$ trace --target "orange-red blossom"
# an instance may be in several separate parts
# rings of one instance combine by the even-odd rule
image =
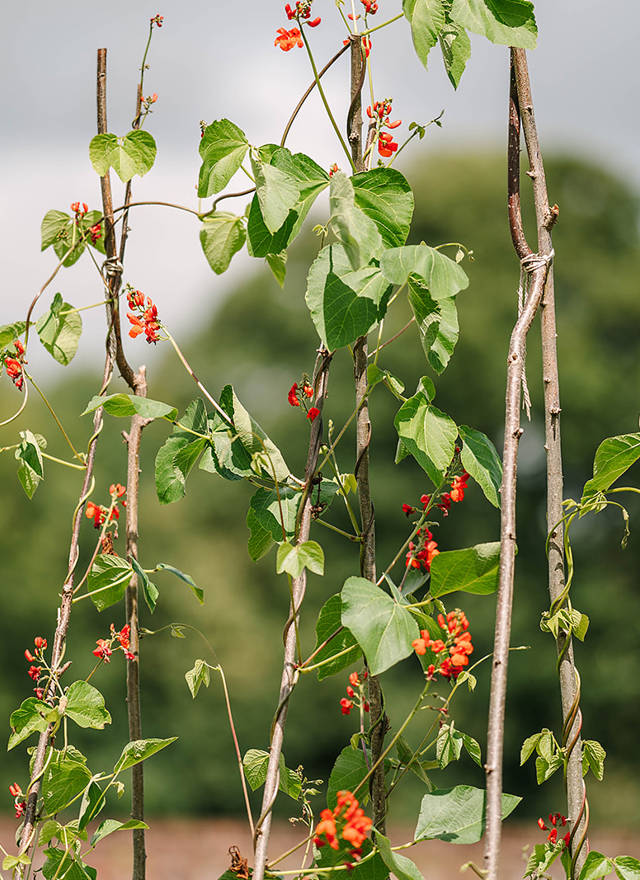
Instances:
[[[360,858],[363,844],[372,825],[372,820],[366,816],[358,801],[351,791],[345,790],[337,792],[337,804],[333,811],[329,809],[323,810],[320,815],[320,820],[315,830],[314,844],[319,848],[328,844],[333,850],[339,850],[342,840],[346,842],[351,857],[356,859]]]
[[[452,676],[456,677],[469,662],[469,655],[473,653],[472,636],[468,631],[469,623],[464,612],[457,610],[448,613],[446,619],[443,614],[438,614],[438,623],[446,634],[446,640],[432,638],[427,630],[420,630],[420,638],[413,641],[412,646],[418,655],[425,655],[428,647],[434,654],[442,654],[442,658],[437,668],[428,670],[432,676],[436,671],[446,678]]]

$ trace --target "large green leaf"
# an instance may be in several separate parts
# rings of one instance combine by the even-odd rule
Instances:
[[[579,880],[601,880],[601,878],[608,877],[614,869],[612,861],[602,854],[593,850],[588,855],[579,876]]]
[[[318,681],[341,671],[359,660],[361,654],[361,650],[349,629],[342,626],[342,599],[340,594],[335,594],[327,600],[320,611],[316,625],[316,649],[335,632],[340,629],[338,634],[314,656],[313,664],[321,664],[343,651],[347,652],[326,663],[317,669]]]
[[[370,330],[377,322],[381,313],[386,307],[386,294],[390,286],[376,267],[367,267],[353,272],[345,250],[341,245],[331,245],[322,249],[310,269],[307,282],[306,302],[318,334],[330,351],[350,344]]]
[[[414,207],[414,198],[409,184],[404,176],[395,169],[380,167],[367,172],[356,174],[351,181],[354,189],[355,203],[367,216],[375,222],[386,248],[404,245],[410,230]]]
[[[91,599],[96,608],[100,612],[120,601],[132,576],[132,569],[127,561],[115,555],[107,554],[98,554],[92,566],[87,579],[87,592],[91,595]]]
[[[144,418],[154,419],[163,418],[173,422],[177,415],[177,409],[165,403],[147,398],[123,393],[116,393],[106,396],[94,396],[89,402],[82,415],[88,414],[102,406],[105,412],[116,417],[127,417],[137,414]]]
[[[475,429],[462,425],[459,429],[459,434],[462,441],[461,458],[463,467],[478,484],[489,502],[495,507],[500,508],[499,493],[502,481],[502,463],[493,443],[486,435]]]
[[[155,738],[131,741],[123,749],[121,755],[114,767],[114,773],[119,773],[145,760],[176,741],[178,737],[169,737],[171,738],[159,739]]]
[[[426,472],[435,485],[439,485],[447,468],[453,459],[458,431],[457,427],[451,418],[428,402],[428,398],[421,390],[402,405],[395,417],[394,423],[400,439],[403,450],[411,454]]]
[[[7,746],[8,751],[12,749],[35,732],[43,732],[47,727],[49,722],[47,717],[51,711],[51,707],[45,702],[34,697],[30,697],[23,701],[19,708],[12,712],[9,718],[9,724],[12,731]]]
[[[16,459],[19,463],[17,474],[20,482],[28,498],[32,498],[44,476],[44,464],[41,449],[46,448],[46,441],[41,435],[37,435],[28,429],[19,432],[20,442],[14,453]]]
[[[154,139],[150,133],[142,130],[133,130],[121,138],[113,134],[98,134],[91,140],[89,148],[89,156],[94,169],[100,176],[104,176],[112,166],[123,183],[130,180],[136,175],[142,176],[148,172],[154,164],[157,148]]]
[[[10,324],[0,326],[0,349],[7,347],[20,337],[26,328],[26,322],[21,321]]]
[[[533,3],[526,0],[453,0],[450,16],[452,20],[473,32],[484,36],[494,43],[528,49],[535,49],[537,40],[537,31]]]
[[[55,752],[53,757],[46,766],[42,780],[42,794],[44,805],[44,809],[47,814],[55,814],[76,799],[85,789],[91,778],[91,774],[85,763],[75,760],[72,756],[66,755],[64,751]]]
[[[295,177],[280,169],[263,161],[258,157],[252,156],[252,166],[256,183],[256,192],[263,220],[269,232],[273,234],[279,230],[286,221],[290,211],[297,205],[300,197],[300,186]]]
[[[599,445],[594,459],[593,476],[584,486],[582,498],[583,504],[596,494],[605,491],[640,458],[640,433],[631,433],[607,438]]]
[[[173,574],[189,586],[190,589],[201,605],[204,603],[204,591],[195,582],[191,576],[183,572],[177,568],[169,564],[160,562],[155,566],[155,570],[160,571],[167,571]]]
[[[497,587],[500,557],[500,542],[479,544],[465,549],[441,552],[432,560],[431,567],[430,591],[434,599],[455,591],[461,591],[473,594],[484,595],[494,592]]]
[[[330,211],[329,228],[336,236],[344,248],[351,266],[355,271],[367,265],[374,256],[378,256],[383,247],[382,238],[377,225],[356,203],[353,182],[340,172],[332,176],[330,186]]]
[[[447,18],[445,25],[438,37],[442,53],[445,70],[450,81],[456,90],[471,54],[471,44],[466,29]]]
[[[403,0],[403,11],[411,26],[412,37],[416,53],[426,68],[429,51],[437,44],[439,35],[445,24],[445,8],[443,0]]]
[[[97,223],[101,216],[100,212],[92,211],[81,217],[72,217],[66,213],[50,209],[44,217],[41,224],[41,251],[53,246],[54,251],[65,267],[71,266],[80,258],[85,248],[85,241],[89,228]],[[96,243],[95,247],[103,251],[103,246]]]
[[[64,302],[61,293],[56,293],[49,310],[40,317],[36,324],[36,330],[43,345],[56,361],[66,366],[72,360],[76,353],[82,331],[82,320],[79,312],[75,311],[68,303]]]
[[[149,826],[143,821],[135,819],[131,819],[123,822],[113,819],[106,819],[98,826],[91,839],[91,846],[95,846],[99,841],[116,831],[139,829],[148,829]]]
[[[250,415],[239,400],[231,386],[227,384],[222,391],[220,397],[220,403],[222,408],[232,420],[237,439],[252,458],[259,456],[261,463],[259,469],[260,473],[264,473],[268,478],[283,481],[289,476],[289,469],[279,449]]]
[[[200,241],[205,255],[210,266],[216,274],[221,274],[226,271],[234,254],[242,248],[246,239],[246,234],[242,218],[229,213],[218,212],[204,219],[200,234]]]
[[[410,612],[369,580],[359,577],[349,577],[345,583],[342,592],[342,623],[350,630],[365,654],[371,674],[378,675],[412,653],[412,641],[419,637],[418,625]]]
[[[70,685],[66,693],[66,705],[63,713],[81,727],[86,728],[103,729],[105,725],[111,723],[110,713],[106,710],[104,697],[98,690],[86,681],[77,681]]]
[[[205,407],[201,399],[195,399],[189,405],[179,420],[179,424],[158,451],[155,462],[155,474],[156,490],[159,501],[164,505],[178,500],[184,496],[187,477],[205,448],[207,441],[198,434],[208,434],[208,425]]]
[[[240,167],[243,161],[249,146],[244,132],[228,119],[220,119],[205,128],[199,147],[200,154],[203,161],[199,174],[198,193],[198,198],[206,198],[222,190],[229,182]]]
[[[425,284],[415,276],[409,276],[409,301],[413,311],[419,331],[422,346],[430,365],[437,374],[441,374],[446,367],[454,350],[459,334],[459,328],[456,303],[453,297],[434,300]]]
[[[397,880],[424,880],[423,876],[418,868],[412,860],[400,854],[393,851],[389,839],[378,831],[375,835],[375,841],[382,859],[387,867],[392,873]]]
[[[640,862],[638,859],[628,856],[618,856],[613,860],[617,877],[621,880],[640,880]]]
[[[414,840],[438,839],[457,844],[466,844],[479,842],[484,832],[486,801],[486,794],[484,790],[465,785],[461,785],[450,789],[434,790],[423,797],[419,816],[414,836]],[[502,819],[506,818],[522,799],[518,796],[502,794]]]
[[[343,790],[353,791],[357,788],[368,771],[367,762],[361,749],[356,749],[350,745],[342,749],[333,767],[328,781],[327,792],[327,806],[332,809],[337,805],[337,792]],[[362,800],[362,795],[358,793],[358,798]]]
[[[147,574],[141,566],[135,556],[131,555],[130,559],[132,567],[138,578],[139,585],[146,603],[152,614],[155,610],[159,596],[159,592],[156,586],[150,579]]]
[[[277,573],[285,572],[296,578],[300,576],[305,568],[318,575],[324,575],[324,553],[321,546],[317,542],[309,540],[301,543],[293,545],[287,542],[281,543],[278,548],[276,560],[276,569]]]
[[[454,296],[460,291],[467,288],[469,283],[468,277],[460,265],[435,249],[422,244],[389,249],[382,254],[380,261],[380,267],[383,274],[392,284],[403,285],[411,274],[417,275],[429,291],[434,301]]]
[[[269,752],[256,749],[250,749],[245,754],[242,761],[245,776],[253,792],[265,784],[269,759]],[[279,789],[296,801],[301,794],[301,780],[299,774],[286,767],[284,756],[281,752],[279,762]]]
[[[56,880],[97,880],[97,870],[78,859],[74,859],[67,850],[50,847],[44,851],[46,860],[42,868],[42,872],[46,880],[58,879]]]

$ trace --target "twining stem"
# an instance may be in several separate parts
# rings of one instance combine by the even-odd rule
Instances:
[[[279,764],[282,751],[289,699],[299,678],[299,673],[296,662],[296,633],[297,623],[306,588],[306,569],[300,576],[292,579],[289,615],[284,628],[284,654],[279,699],[272,726],[269,758],[260,815],[255,824],[254,835],[254,859],[253,880],[263,880],[267,857],[273,806],[277,795],[279,783]],[[311,426],[305,474],[305,484],[300,504],[301,514],[298,524],[295,543],[298,545],[308,540],[312,518],[312,491],[315,483],[319,453],[322,442],[323,428],[322,412],[327,392],[328,376],[332,355],[322,347],[315,364],[313,384],[315,395],[315,406],[320,410]]]
[[[350,152],[334,117],[322,86],[314,58],[306,36],[304,26],[300,30],[313,72],[314,76],[314,81],[316,84],[324,106],[337,137],[349,161],[354,173],[358,170],[355,165]]]
[[[30,374],[25,371],[23,371],[26,377],[31,383],[40,396],[63,436],[74,456],[76,458],[81,462],[84,468],[84,456],[77,451],[54,410],[47,398],[39,386]]]
[[[233,719],[230,699],[225,676],[222,666],[218,665],[215,669],[220,673],[225,697],[226,708],[238,764],[241,782],[250,830],[253,837],[254,834],[254,826],[251,807],[244,771],[241,752]]]
[[[405,13],[400,13],[390,19],[375,26],[371,28],[368,28],[362,32],[362,36],[368,35],[388,26],[403,17]]]
[[[214,398],[210,394],[206,388],[199,379],[188,362],[175,340],[168,330],[163,325],[163,330],[175,351],[180,361],[197,386],[221,417],[229,426],[233,427],[233,423],[231,419]]]
[[[498,880],[501,840],[502,804],[502,769],[504,738],[504,722],[507,682],[507,667],[510,642],[516,543],[516,502],[517,456],[519,440],[523,432],[520,425],[523,365],[525,357],[527,335],[537,312],[543,293],[550,260],[532,254],[531,259],[523,261],[523,268],[530,276],[528,294],[522,311],[512,331],[508,357],[503,458],[503,477],[501,489],[501,547],[489,712],[486,770],[487,790],[487,815],[484,858],[487,880]]]
[[[545,445],[547,460],[548,585],[552,606],[558,602],[565,591],[565,567],[563,549],[563,471],[560,426],[560,402],[553,269],[552,265],[548,273],[541,303],[542,364],[545,411]],[[579,876],[588,852],[587,829],[588,807],[582,769],[582,755],[579,675],[575,666],[571,634],[561,630],[558,634],[557,643],[563,724],[562,744],[568,751],[566,773],[567,811],[571,826],[571,878]],[[535,119],[526,52],[521,49],[511,50],[512,82],[512,104],[516,104],[514,115],[521,119],[529,160],[537,225],[538,253],[552,253],[551,229],[558,215],[557,205],[550,208],[543,163]]]

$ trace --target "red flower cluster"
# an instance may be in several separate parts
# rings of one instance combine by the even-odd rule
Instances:
[[[133,310],[126,315],[132,326],[129,332],[130,338],[135,338],[144,332],[148,343],[157,343],[160,338],[157,332],[161,326],[158,317],[157,307],[152,301],[150,297],[146,297],[146,306],[144,293],[129,287],[127,293],[127,300],[129,308]],[[137,316],[131,312],[138,312]]]
[[[340,169],[337,164],[338,163],[335,163],[330,166],[329,170],[329,174],[330,178],[332,176],[336,173],[340,171]]]
[[[82,203],[78,202],[71,203],[70,209],[76,216],[76,222],[83,217],[88,213],[88,207],[87,203]]]
[[[14,800],[15,814],[16,818],[20,818],[24,814],[26,807],[25,796],[17,782],[9,786],[9,791]]]
[[[437,542],[433,541],[433,536],[428,528],[424,527],[417,530],[416,537],[418,540],[418,545],[411,541],[409,543],[409,549],[406,555],[406,567],[410,567],[418,569],[422,566],[426,571],[430,571],[430,567],[433,560],[440,552],[437,548]],[[403,509],[408,506],[403,504]]]
[[[113,622],[110,626],[110,631],[111,635],[110,639],[98,639],[96,642],[97,647],[92,652],[95,656],[102,660],[106,663],[110,662],[114,644],[118,642],[116,650],[122,650],[125,656],[129,660],[134,660],[135,656],[130,650],[130,627],[127,623],[120,631],[116,630]]]
[[[378,10],[378,3],[373,0],[361,0],[365,8],[367,14],[371,14],[371,15],[375,14]]]
[[[562,828],[567,825],[567,820],[565,816],[559,813],[549,814],[549,821],[551,825],[551,829],[547,826],[542,818],[538,819],[537,824],[541,830],[546,830],[550,832],[547,837],[547,841],[555,845],[558,839],[558,830],[556,826],[559,824]],[[569,831],[562,838],[565,847],[569,847],[570,836],[571,836]]]
[[[102,236],[102,230],[101,225],[102,224],[98,223],[88,229],[92,244],[95,244]]]
[[[162,27],[164,19],[164,18],[165,17],[158,14],[150,19],[150,24],[152,28],[154,24],[159,28]]]
[[[380,101],[376,101],[372,107],[368,106],[366,111],[369,118],[376,121],[375,122],[378,133],[378,151],[380,155],[386,158],[390,157],[398,148],[398,144],[389,133],[381,130],[383,128],[394,129],[401,125],[402,120],[391,121],[390,116],[392,109],[392,98],[386,98]]]
[[[347,697],[340,700],[341,711],[343,715],[349,715],[353,706],[362,707],[364,712],[370,712],[370,706],[368,702],[364,697],[364,682],[367,678],[368,674],[366,670],[362,673],[362,679],[356,672],[352,672],[349,676],[349,684],[346,688]]]
[[[322,22],[320,17],[310,20],[312,0],[297,0],[294,10],[288,2],[285,6],[285,12],[289,20],[295,20],[299,21],[303,18],[310,27],[316,27]]]
[[[319,848],[328,844],[333,850],[339,850],[342,840],[346,842],[348,853],[353,859],[359,859],[362,853],[362,847],[369,831],[372,826],[372,820],[365,816],[363,809],[359,807],[359,802],[350,791],[345,790],[337,792],[337,804],[334,810],[324,809],[320,815],[320,821],[316,827],[314,841],[315,846]]]
[[[6,370],[7,376],[11,379],[18,390],[22,390],[24,383],[23,368],[25,348],[19,339],[13,343],[14,348],[13,352],[6,350],[2,355],[2,360]]]
[[[464,612],[458,609],[448,613],[445,620],[444,615],[439,614],[437,619],[440,627],[444,632],[445,639],[432,639],[427,630],[420,630],[420,638],[413,641],[412,646],[418,655],[425,655],[428,647],[434,654],[440,655],[438,666],[432,664],[427,668],[428,675],[431,679],[439,672],[444,678],[457,677],[464,667],[468,665],[468,658],[474,649],[471,640],[471,635],[468,631],[469,623]]]
[[[33,664],[43,661],[43,653],[47,646],[47,641],[45,637],[38,636],[34,638],[35,653],[28,649],[23,652],[26,660],[30,665],[27,671],[30,678],[37,684],[41,676],[43,670],[42,666]],[[42,688],[37,686],[33,689],[38,699],[42,699],[44,692]]]
[[[301,47],[304,45],[299,28],[293,28],[290,30],[281,27],[277,29],[277,35],[274,44],[286,52],[297,46],[297,47]]]
[[[103,525],[108,516],[110,522],[119,519],[120,512],[115,503],[118,501],[122,507],[126,507],[126,501],[121,499],[126,493],[126,488],[120,484],[111,484],[109,488],[109,493],[112,500],[112,505],[108,508],[91,502],[87,502],[85,512],[85,516],[89,519],[93,519],[94,524],[94,528],[98,529]]]
[[[307,409],[307,400],[313,398],[314,390],[306,375],[300,385],[295,381],[289,390],[287,398],[290,405],[294,407],[299,407],[303,405],[306,412],[306,416],[312,423],[320,413],[319,408],[313,406]]]

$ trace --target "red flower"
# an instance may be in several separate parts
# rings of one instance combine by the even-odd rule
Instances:
[[[34,644],[37,649],[41,650],[45,650],[47,647],[47,639],[42,637],[38,636],[34,638]]]
[[[94,649],[92,653],[97,657],[104,660],[104,662],[110,662],[110,658],[112,651],[109,641],[104,639],[98,639],[96,643],[97,645],[96,649]]]
[[[26,651],[25,649],[24,655],[27,661],[31,663],[35,661],[36,659],[34,655],[27,649]]]
[[[310,399],[313,395],[314,391],[313,392],[313,387],[310,385],[305,383],[303,386],[302,391],[306,397]]]
[[[17,359],[10,357],[5,357],[4,363],[8,377],[12,380],[18,390],[22,390],[24,380],[23,378],[22,365]]]
[[[150,24],[152,28],[154,24],[159,28],[161,28],[163,24],[164,18],[165,17],[158,14],[157,15],[150,19]]]
[[[408,516],[414,512],[415,508],[405,503],[402,506],[402,508],[403,512]]]
[[[312,423],[320,413],[320,410],[316,407],[311,407],[307,413],[307,417]]]
[[[93,519],[94,523],[94,528],[98,528],[105,522],[106,512],[104,508],[91,502],[87,502],[85,512],[85,516],[89,519]]]
[[[307,22],[308,26],[314,28],[318,26],[321,23],[321,19],[322,18],[318,17],[314,19]]]
[[[374,0],[361,0],[365,8],[367,14],[375,14],[378,10],[378,3]]]
[[[295,27],[288,31],[284,28],[279,28],[277,31],[277,35],[274,44],[286,52],[297,46],[297,47],[301,47],[304,45],[299,28]]]
[[[298,384],[294,382],[289,391],[288,396],[288,401],[291,406],[296,407],[300,407],[300,402],[297,396]]]
[[[23,795],[21,788],[17,782],[9,786],[10,793],[13,797],[17,797]]]
[[[452,502],[457,502],[462,501],[464,497],[464,490],[468,488],[467,483],[469,476],[465,471],[462,475],[454,478],[451,484],[452,490],[449,494]]]
[[[330,178],[332,176],[336,173],[340,171],[340,169],[337,164],[338,163],[335,163],[330,166],[329,170],[329,174]]]
[[[38,666],[31,666],[28,671],[29,676],[32,680],[37,681],[40,677],[41,672],[42,668]]]
[[[24,801],[22,802],[15,802],[15,817],[20,818],[24,813],[26,809],[26,805]]]
[[[89,228],[89,232],[91,239],[91,241],[94,245],[102,236],[102,230],[101,225],[102,224],[98,223],[93,226]]]
[[[386,158],[391,157],[398,148],[398,143],[394,141],[392,136],[386,132],[381,132],[379,136],[378,145],[378,151],[380,155]]]
[[[145,298],[141,291],[130,289],[127,294],[127,300],[130,308],[138,311],[138,315],[130,313],[126,314],[132,326],[128,334],[134,339],[144,331],[148,343],[156,343],[160,338],[157,331],[160,329],[161,325],[158,319],[157,307],[148,296],[146,299],[146,308],[145,305]]]
[[[353,702],[345,697],[340,700],[341,711],[343,715],[349,715],[351,710],[353,706]]]
[[[360,683],[360,680],[357,672],[352,672],[349,676],[349,682],[353,687],[357,687]]]
[[[37,698],[41,700],[44,698],[44,689],[39,687],[35,687],[37,688],[34,688],[34,694],[35,692]]]
[[[126,488],[120,484],[110,484],[109,491],[110,495],[114,498],[121,498],[126,492]]]

